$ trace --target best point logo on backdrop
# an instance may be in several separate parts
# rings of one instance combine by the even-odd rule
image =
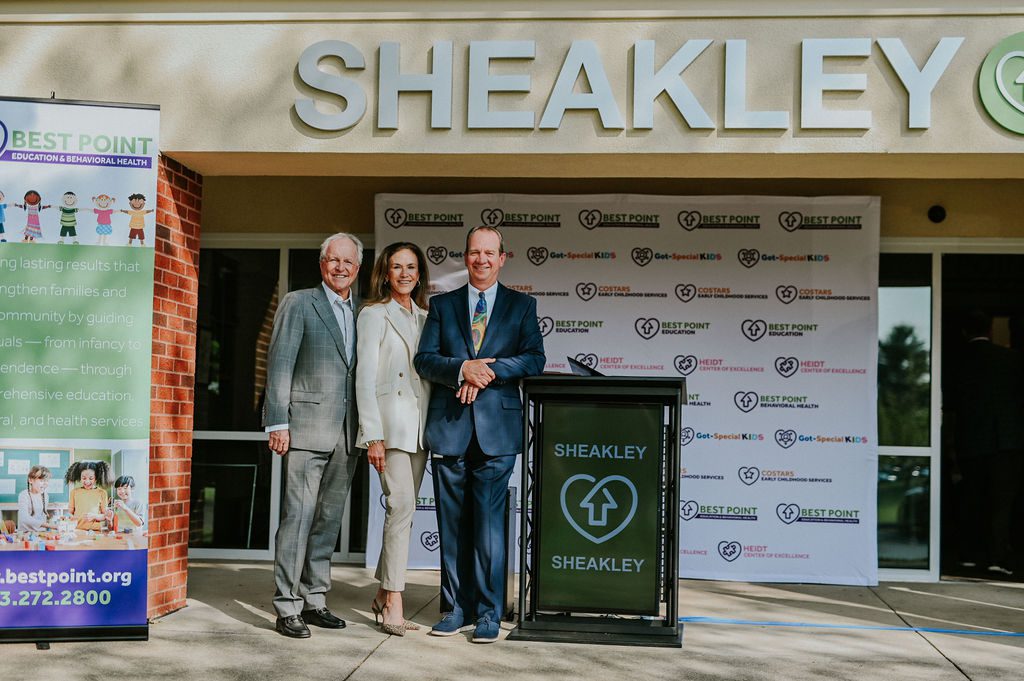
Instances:
[[[408,227],[424,228],[441,227],[464,227],[464,214],[460,212],[436,212],[428,211],[410,212],[403,208],[389,208],[384,211],[384,221],[393,228]]]
[[[746,319],[741,322],[740,329],[742,336],[753,342],[757,342],[766,336],[780,338],[800,338],[818,333],[820,329],[820,325],[816,323],[793,321],[770,321],[763,319]]]
[[[579,224],[589,230],[600,228],[626,228],[659,229],[661,219],[658,213],[637,213],[603,212],[599,209],[581,209],[577,216]]]
[[[761,226],[760,215],[728,214],[713,214],[704,213],[694,210],[682,210],[677,215],[677,222],[685,231],[717,229],[734,230],[738,229],[747,230],[759,230]]]
[[[503,228],[517,228],[521,227],[532,228],[561,228],[561,213],[522,212],[506,211],[499,208],[484,208],[480,214],[481,224],[488,227]]]
[[[796,211],[781,211],[776,219],[784,231],[791,233],[800,230],[861,230],[863,226],[863,216],[858,214],[827,214],[811,215]]]
[[[781,502],[776,507],[776,517],[787,526],[796,523],[815,523],[855,525],[860,524],[860,510],[848,508],[803,508],[794,503]]]
[[[758,506],[746,506],[732,503],[712,505],[705,505],[696,500],[680,500],[680,516],[684,521],[699,520],[719,520],[758,521]]]
[[[666,335],[679,335],[692,336],[708,332],[711,328],[711,322],[707,321],[675,320],[660,320],[654,317],[639,317],[634,320],[634,330],[643,340],[650,340],[659,334]]]

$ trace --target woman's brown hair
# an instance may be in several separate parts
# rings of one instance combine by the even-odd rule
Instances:
[[[415,244],[408,242],[396,242],[385,247],[377,257],[372,270],[368,294],[364,298],[363,306],[376,304],[387,303],[392,297],[389,284],[388,273],[391,265],[390,261],[393,255],[402,250],[410,250],[416,258],[419,275],[419,280],[412,293],[412,298],[416,305],[423,309],[428,309],[427,294],[429,287],[429,276],[428,265],[423,251]]]

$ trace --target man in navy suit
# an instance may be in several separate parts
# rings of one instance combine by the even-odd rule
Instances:
[[[473,642],[488,643],[498,640],[505,557],[504,499],[516,456],[522,452],[523,405],[518,384],[521,378],[542,373],[545,363],[543,340],[539,327],[535,299],[496,282],[507,257],[501,233],[492,227],[476,227],[468,232],[464,257],[470,284],[433,298],[414,363],[420,375],[435,384],[428,409],[424,439],[433,457],[433,478],[441,546],[441,602],[452,609],[430,630],[432,635],[449,636],[473,628]]]

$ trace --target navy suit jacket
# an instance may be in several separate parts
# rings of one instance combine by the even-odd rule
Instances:
[[[522,435],[523,407],[519,386],[520,378],[543,373],[545,357],[534,298],[498,284],[494,305],[489,315],[483,342],[479,354],[473,351],[467,286],[433,297],[414,361],[415,368],[421,376],[435,384],[428,407],[424,438],[430,452],[442,455],[464,455],[475,431],[482,452],[491,456],[519,455],[523,448]],[[478,357],[483,358],[493,357],[497,360],[489,365],[496,377],[477,397],[472,405],[463,405],[456,396],[459,372],[463,362]]]

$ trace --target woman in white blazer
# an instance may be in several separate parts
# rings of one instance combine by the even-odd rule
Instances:
[[[382,548],[376,574],[380,584],[372,605],[375,618],[382,617],[381,628],[387,633],[401,636],[418,626],[404,619],[402,600],[413,516],[427,458],[422,439],[429,396],[429,382],[420,379],[412,364],[425,320],[429,282],[427,263],[422,250],[413,243],[394,243],[383,249],[373,267],[369,292],[357,320],[357,344],[356,395],[359,418],[358,447],[367,449],[368,463],[379,472],[386,501]]]

